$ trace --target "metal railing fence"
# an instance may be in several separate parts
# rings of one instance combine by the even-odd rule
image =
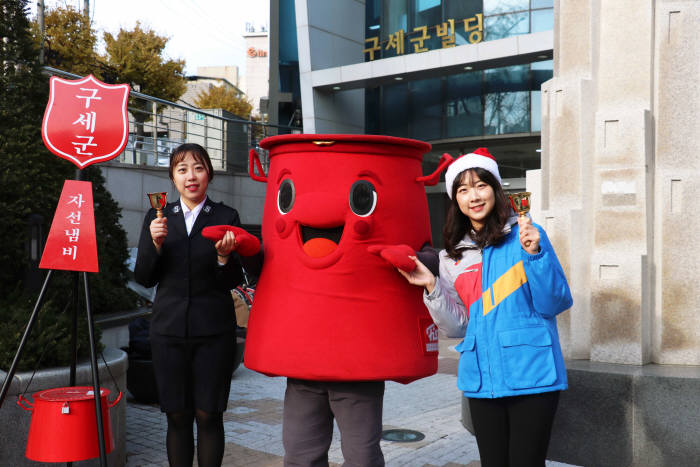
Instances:
[[[222,109],[201,109],[188,105],[168,101],[132,90],[130,94],[128,106],[129,122],[129,137],[125,150],[111,162],[134,165],[160,167],[169,165],[169,156],[173,149],[184,142],[201,144],[209,154],[215,170],[230,172],[248,172],[248,150],[254,148],[258,151],[263,167],[267,171],[268,153],[259,147],[259,142],[266,137],[280,134],[301,133],[301,128],[242,119]],[[45,73],[71,79],[82,79],[82,76],[49,67],[44,67]]]

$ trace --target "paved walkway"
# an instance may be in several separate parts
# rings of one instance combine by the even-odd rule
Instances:
[[[405,385],[387,381],[384,402],[384,429],[402,428],[419,431],[426,436],[422,441],[406,443],[382,441],[381,446],[388,466],[443,467],[480,466],[478,451],[474,437],[465,430],[461,423],[461,395],[456,386],[456,354],[451,348],[459,341],[452,339],[442,339],[441,343],[439,371],[436,375]],[[236,370],[233,378],[228,408],[224,415],[226,446],[223,464],[227,466],[281,466],[283,453],[282,440],[282,408],[286,379],[265,377],[242,366]],[[168,466],[165,445],[166,419],[157,406],[139,404],[129,400],[127,408],[127,466]],[[341,465],[343,461],[339,440],[340,436],[337,427],[328,457],[332,465]],[[549,461],[548,467],[560,467],[568,465]]]

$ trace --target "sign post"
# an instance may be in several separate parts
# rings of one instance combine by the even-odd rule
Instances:
[[[72,357],[70,372],[70,386],[76,385],[77,343],[77,322],[79,283],[79,272],[83,273],[83,279],[90,348],[90,356],[101,467],[107,465],[95,339],[87,272],[99,273],[92,187],[91,182],[76,180],[66,180],[61,194],[41,260],[39,268],[48,270],[45,280],[0,393],[0,408],[4,401],[24,347],[29,337],[49,284],[53,270],[66,270],[75,272],[73,292]],[[116,158],[123,150],[128,140],[128,122],[127,107],[129,88],[128,84],[108,85],[90,75],[78,80],[66,80],[53,76],[50,80],[50,94],[42,125],[42,138],[47,148],[54,154],[75,164],[79,168],[78,177],[86,166]]]

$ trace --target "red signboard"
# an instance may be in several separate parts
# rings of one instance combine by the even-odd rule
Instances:
[[[92,183],[83,181],[66,180],[58,204],[40,263],[39,268],[48,269],[93,272],[99,272],[98,265],[96,236],[92,190]]]
[[[127,103],[130,88],[127,84],[107,85],[90,75],[79,80],[66,80],[53,76],[50,80],[50,94],[42,125],[42,137],[47,148],[56,155],[72,162],[81,169],[89,165],[115,158],[122,152],[128,141],[128,126]]]

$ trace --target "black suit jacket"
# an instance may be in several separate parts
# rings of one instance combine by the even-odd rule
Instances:
[[[221,334],[236,329],[234,306],[230,290],[242,282],[243,276],[239,257],[234,252],[225,266],[218,265],[214,242],[201,236],[203,227],[223,224],[240,226],[239,216],[236,210],[221,203],[216,203],[208,199],[199,214],[188,237],[183,214],[179,201],[167,204],[162,213],[168,220],[168,233],[159,255],[150,236],[150,223],[155,217],[155,210],[151,208],[145,217],[140,238],[134,274],[137,282],[147,287],[158,286],[153,306],[153,316],[151,322],[151,332],[164,336],[195,337]]]

